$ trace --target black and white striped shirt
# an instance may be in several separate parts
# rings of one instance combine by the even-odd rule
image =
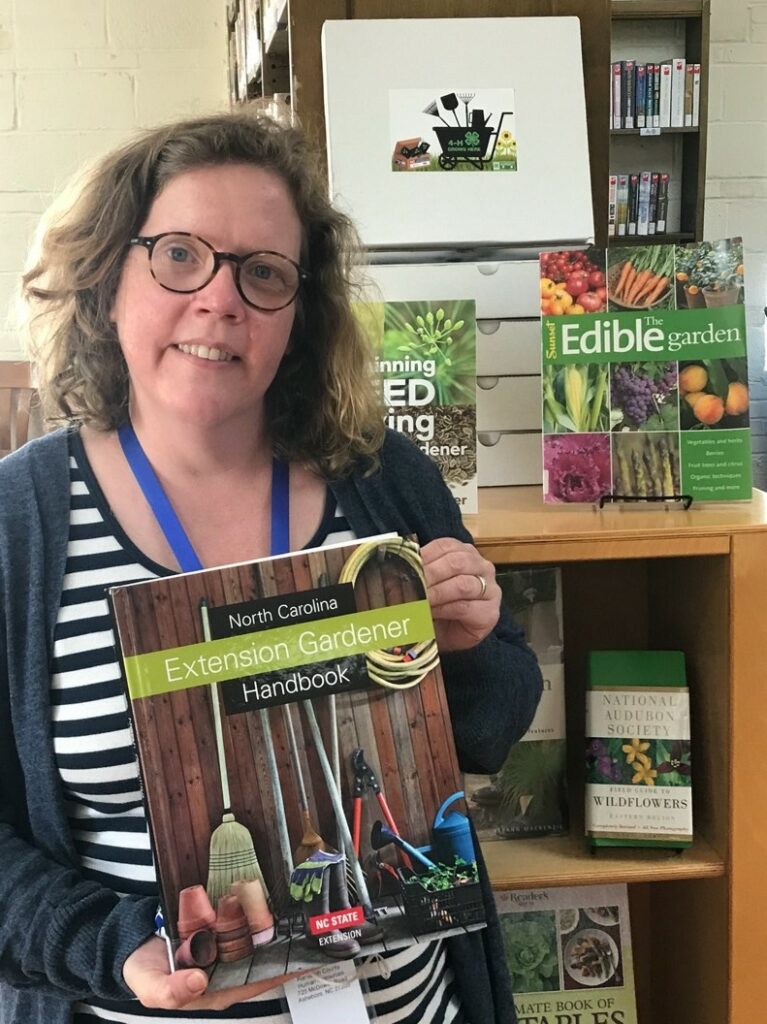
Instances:
[[[157,884],[139,781],[138,766],[131,739],[127,709],[106,598],[109,586],[170,574],[169,570],[151,561],[130,541],[109,509],[88,462],[78,434],[70,434],[70,525],[65,577],[54,636],[51,703],[54,751],[66,798],[68,818],[84,876],[125,894],[157,894]],[[376,1020],[388,1024],[457,1024],[461,1017],[451,972],[446,964],[443,943],[435,942],[386,955],[390,976],[384,979],[372,964],[361,968],[368,975],[366,1001]],[[196,1020],[260,1021],[264,1024],[289,1024],[290,1018],[281,989],[208,1017],[180,1013],[176,1016],[144,1009],[135,1000],[119,1004],[94,1001],[76,1006],[75,1024],[92,1024],[93,1018],[124,1024],[144,1024],[153,1017],[166,1022]],[[354,535],[329,490],[322,523],[307,547],[354,539]]]

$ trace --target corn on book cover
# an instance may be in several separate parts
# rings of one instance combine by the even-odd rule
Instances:
[[[541,253],[540,262],[542,354],[543,489],[546,503],[598,502],[606,498],[658,501],[686,496],[696,502],[749,500],[752,492],[748,373],[742,242],[740,238],[680,245],[647,245]]]
[[[511,975],[518,1024],[637,1024],[637,1017],[628,894],[626,885],[602,885],[525,890],[495,893],[507,963]]]
[[[175,965],[207,968],[211,991],[237,988],[241,1000],[254,982],[411,944],[428,936],[484,926],[484,904],[417,543],[391,535],[112,588],[110,598],[126,684],[166,928]]]

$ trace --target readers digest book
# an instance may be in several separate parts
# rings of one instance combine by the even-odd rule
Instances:
[[[528,642],[536,654],[543,676],[543,692],[532,723],[522,739],[513,745],[500,771],[492,776],[466,775],[465,784],[475,826],[481,839],[511,839],[562,834],[567,830],[568,816],[566,769],[565,686],[563,655],[561,572],[556,566],[541,566],[523,569],[500,569],[496,575],[505,603],[517,624],[523,628]]]
[[[511,976],[518,1024],[637,1024],[635,989],[628,898],[626,885],[605,885],[498,892],[496,898],[507,962]]]
[[[658,500],[686,494],[696,502],[748,500],[752,492],[748,375],[741,238],[722,241],[541,254],[543,476],[544,500],[551,503],[598,502],[607,495],[634,500]]]
[[[418,547],[400,537],[384,537],[142,582],[112,589],[110,596],[126,681],[166,925],[176,964],[207,966],[212,991],[239,987],[245,999],[250,983],[412,943],[421,937],[483,926],[484,909]]]
[[[686,681],[684,654],[679,651],[591,651],[587,661],[585,826],[592,846],[653,846],[683,848],[692,844],[692,807],[689,692]]]

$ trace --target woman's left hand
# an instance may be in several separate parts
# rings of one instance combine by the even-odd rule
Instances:
[[[421,553],[425,572],[427,595],[434,620],[436,637],[439,648],[443,652],[469,649],[485,638],[495,626],[499,617],[501,591],[495,579],[495,569],[492,563],[485,559],[473,545],[461,542],[453,538],[440,538],[422,546]]]

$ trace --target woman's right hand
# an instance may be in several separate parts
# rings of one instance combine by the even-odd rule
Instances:
[[[208,978],[203,970],[195,968],[178,970],[170,974],[167,948],[163,939],[155,936],[150,938],[127,957],[123,966],[123,979],[144,1007],[170,1010],[184,1008],[197,1009],[193,1002],[202,996],[208,986]]]
[[[146,941],[127,957],[123,966],[123,979],[142,1005],[148,1008],[198,1010],[223,1010],[240,1001],[253,998],[263,993],[277,988],[282,984],[307,972],[297,971],[265,980],[207,993],[208,977],[202,969],[179,969],[172,973],[169,969],[167,948],[163,939],[155,936]]]

